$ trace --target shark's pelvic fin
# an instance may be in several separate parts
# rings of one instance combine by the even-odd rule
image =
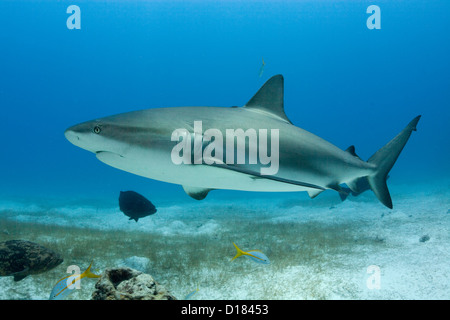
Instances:
[[[367,162],[373,164],[378,168],[374,174],[367,177],[370,187],[380,201],[386,206],[391,209],[393,208],[392,202],[386,182],[389,171],[390,171],[411,135],[412,131],[416,131],[417,124],[421,117],[420,115],[415,118],[395,137],[383,147],[374,154]]]
[[[292,123],[287,117],[284,111],[284,80],[282,75],[275,75],[269,79],[247,103],[244,107],[248,109],[259,111],[267,114],[271,116],[287,122]]]
[[[208,194],[212,189],[195,187],[185,186],[183,186],[184,191],[191,197],[197,200],[203,200]]]
[[[324,190],[315,189],[311,189],[307,191],[308,194],[311,199],[313,199],[318,196],[318,195],[324,191]]]

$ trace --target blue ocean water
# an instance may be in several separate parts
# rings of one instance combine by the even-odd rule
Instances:
[[[450,61],[449,23],[445,14],[450,4],[446,1],[376,2],[381,10],[381,29],[369,30],[366,25],[368,6],[375,3],[367,1],[76,1],[1,1],[0,6],[0,71],[0,102],[3,118],[0,134],[2,143],[1,172],[1,191],[5,196],[26,195],[50,196],[83,194],[90,195],[117,193],[119,189],[137,189],[177,197],[185,197],[180,187],[138,177],[106,166],[87,153],[71,145],[64,137],[64,130],[73,124],[104,116],[140,109],[175,106],[243,106],[270,76],[283,73],[285,79],[285,111],[293,123],[345,149],[353,144],[361,158],[366,159],[394,136],[415,116],[421,114],[422,120],[392,171],[391,183],[404,180],[419,184],[425,179],[449,179],[449,135]],[[81,8],[81,29],[68,29],[66,8],[74,3]],[[262,57],[266,63],[263,77],[258,77]]]
[[[146,195],[156,204],[196,203],[179,186],[144,178],[107,166],[96,159],[94,155],[69,143],[64,136],[65,129],[80,122],[124,112],[142,109],[181,106],[243,106],[272,75],[284,75],[285,111],[292,123],[319,136],[343,149],[355,144],[357,154],[365,160],[397,134],[417,115],[423,115],[420,122],[390,173],[389,185],[404,185],[423,192],[433,185],[449,186],[450,140],[450,22],[448,18],[450,2],[444,0],[376,1],[236,1],[182,0],[128,1],[17,1],[0,1],[0,104],[2,119],[0,129],[0,199],[85,205],[91,203],[117,205],[119,191],[134,190]],[[279,200],[283,195],[228,191],[212,191],[205,201],[209,206],[215,202],[232,204],[247,199]],[[71,4],[81,8],[81,29],[68,29],[66,22],[70,15],[66,11]],[[370,15],[366,11],[371,4],[381,8],[381,29],[369,29],[366,23]],[[444,207],[448,202],[448,193],[444,193]],[[266,62],[260,78],[262,58]],[[307,199],[307,194],[298,194],[299,199]],[[371,194],[369,201],[378,202]],[[298,196],[289,193],[290,200]]]

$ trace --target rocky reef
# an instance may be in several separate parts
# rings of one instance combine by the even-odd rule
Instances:
[[[95,285],[95,289],[92,295],[92,300],[176,300],[176,298],[166,289],[155,281],[152,276],[137,270],[125,267],[121,267],[117,268],[106,269],[99,280]]]

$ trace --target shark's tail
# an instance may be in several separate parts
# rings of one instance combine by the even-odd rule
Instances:
[[[368,176],[367,179],[371,189],[379,200],[382,203],[389,208],[393,208],[392,202],[389,191],[387,187],[386,180],[389,172],[393,166],[413,131],[416,131],[416,126],[421,117],[420,115],[415,118],[395,137],[383,147],[376,152],[368,161],[368,163],[374,164],[377,168],[374,174]]]

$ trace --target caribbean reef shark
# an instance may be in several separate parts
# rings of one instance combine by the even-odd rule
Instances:
[[[387,176],[418,123],[420,116],[416,117],[395,137],[366,161],[357,156],[353,146],[343,150],[315,135],[292,124],[284,112],[284,80],[282,75],[276,75],[269,79],[243,107],[178,107],[151,109],[129,112],[93,120],[70,127],[65,132],[66,138],[75,145],[94,153],[99,160],[115,168],[153,179],[182,185],[187,194],[198,200],[204,199],[210,190],[219,189],[277,192],[307,191],[311,198],[330,188],[342,194],[349,193],[340,185],[345,184],[353,193],[358,193],[360,185],[368,185],[383,205],[393,207],[386,181]],[[223,141],[225,135],[228,141]]]

